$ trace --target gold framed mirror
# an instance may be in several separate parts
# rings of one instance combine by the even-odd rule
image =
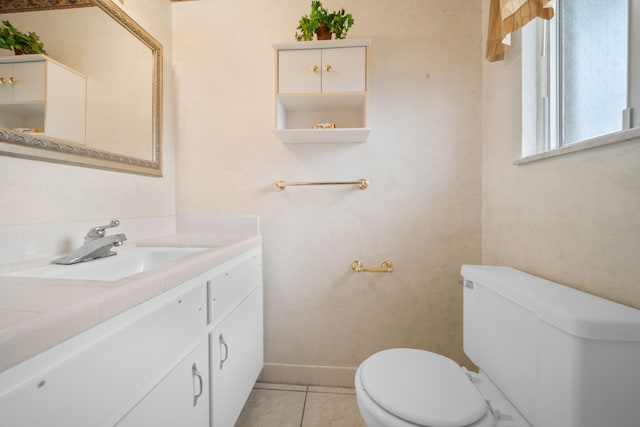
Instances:
[[[25,31],[33,31],[39,34],[47,50],[54,59],[86,76],[86,129],[84,141],[74,141],[48,136],[45,131],[17,126],[8,126],[0,120],[0,155],[54,162],[154,176],[162,176],[162,45],[126,13],[116,0],[87,0],[89,7],[12,13],[0,12],[1,20],[10,20],[19,30],[19,22]],[[62,46],[49,49],[46,40],[57,39]],[[90,22],[87,14],[103,16],[98,23]],[[120,28],[116,34],[106,33],[105,28]],[[71,11],[76,14],[70,19],[62,15]],[[79,29],[71,28],[70,22],[78,22]],[[76,33],[53,34],[57,30]],[[24,22],[34,23],[35,30]],[[89,40],[90,46],[83,45],[85,39]],[[0,61],[12,61],[4,56]],[[72,54],[66,53],[73,49],[77,52]],[[7,107],[0,105],[0,111]]]

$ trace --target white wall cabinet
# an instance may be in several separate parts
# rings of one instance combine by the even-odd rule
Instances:
[[[310,94],[352,92],[364,92],[366,88],[366,47],[351,47],[327,49],[283,50],[278,52],[278,94]]]
[[[35,128],[44,130],[44,135],[82,144],[85,140],[86,116],[86,77],[44,55],[20,55],[22,56],[0,57],[0,126],[8,128]]]
[[[0,426],[22,427],[41,426],[155,426],[226,427],[234,424],[263,365],[262,276],[261,250],[257,248],[123,313],[0,374]],[[219,344],[213,345],[219,334],[225,338],[226,346],[222,352]]]
[[[370,132],[367,115],[368,93],[367,70],[367,50],[371,40],[335,40],[327,41],[281,44],[275,44],[277,69],[276,94],[276,128],[275,133],[284,143],[355,142],[365,142]],[[336,128],[324,129],[314,129],[313,125],[321,123],[335,123]]]
[[[10,104],[28,102],[44,102],[45,98],[45,61],[40,61],[36,62],[16,63],[0,63],[0,103],[5,104]]]

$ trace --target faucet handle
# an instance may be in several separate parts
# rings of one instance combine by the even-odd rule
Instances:
[[[119,220],[113,219],[109,224],[101,226],[97,226],[90,229],[86,235],[85,240],[91,240],[104,237],[106,233],[105,230],[109,228],[113,228],[119,226],[120,224]]]

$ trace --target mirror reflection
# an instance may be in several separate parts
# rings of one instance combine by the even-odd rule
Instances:
[[[81,164],[160,176],[160,134],[161,46],[111,0],[85,0],[86,7],[8,12],[0,9],[0,21],[7,21],[24,33],[35,32],[44,44],[46,55],[15,55],[9,50],[0,48],[0,152],[4,154]],[[27,2],[32,4],[52,2],[43,0]],[[21,95],[34,90],[38,93],[27,96]],[[34,84],[45,89],[31,89]]]

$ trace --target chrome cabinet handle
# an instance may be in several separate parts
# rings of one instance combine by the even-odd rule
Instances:
[[[221,358],[220,363],[220,370],[224,369],[223,368],[224,363],[227,361],[228,357],[228,346],[224,339],[222,334],[219,335],[220,352],[222,355],[222,346],[224,346],[225,350],[225,354],[224,358]]]
[[[193,407],[197,406],[198,399],[202,396],[204,390],[203,383],[203,379],[200,373],[198,372],[197,367],[195,361],[192,366],[192,375],[194,379],[197,378],[198,380],[199,388],[199,392],[193,396]],[[195,390],[195,385],[194,388]]]

